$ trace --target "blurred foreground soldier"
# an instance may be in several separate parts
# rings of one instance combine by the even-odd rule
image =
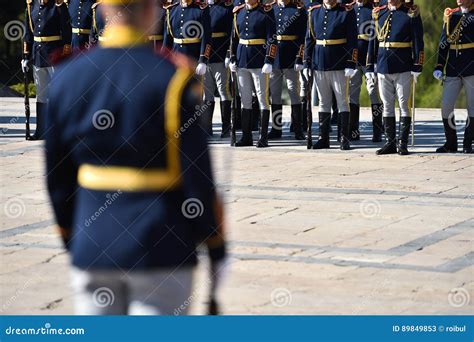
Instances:
[[[194,68],[191,61],[179,54],[156,55],[148,42],[148,35],[155,30],[153,26],[157,17],[155,0],[103,0],[101,7],[115,19],[110,22],[98,47],[62,66],[52,81],[50,130],[46,139],[48,188],[59,229],[73,261],[72,285],[76,293],[75,301],[77,314],[183,314],[187,312],[186,302],[191,293],[193,272],[196,261],[196,244],[207,243],[212,263],[214,282],[219,278],[219,263],[225,257],[225,246],[222,231],[222,208],[215,192],[205,134],[198,125],[193,112],[200,99],[200,87],[193,78]],[[73,76],[74,86],[70,87]]]
[[[269,134],[269,139],[280,138],[282,135],[282,92],[283,80],[285,77],[291,104],[291,117],[296,140],[304,140],[305,137],[302,131],[302,109],[300,97],[300,73],[303,69],[303,63],[304,41],[305,37],[307,16],[304,7],[293,0],[278,0],[273,7],[274,17],[276,28],[277,51],[270,79],[271,107],[272,111],[272,128]]]
[[[224,0],[208,0],[212,35],[212,50],[209,61],[208,70],[204,77],[204,100],[208,111],[205,117],[208,133],[212,136],[212,120],[215,104],[214,93],[215,95],[216,87],[219,94],[222,123],[222,129],[221,138],[230,136],[231,107],[230,78],[230,72],[225,64],[226,57],[230,44],[230,39],[232,28],[232,16],[233,5],[232,0],[222,1]]]
[[[241,121],[242,129],[242,137],[235,146],[253,146],[252,129],[252,88],[255,88],[261,112],[261,128],[260,137],[257,143],[256,147],[268,147],[268,128],[270,111],[269,96],[269,76],[272,70],[277,47],[274,40],[275,32],[275,26],[272,5],[261,5],[258,0],[246,0],[244,4],[234,7],[234,22],[230,69],[238,74],[238,80],[243,109]]]
[[[395,106],[395,100],[398,99],[401,114],[398,150],[399,155],[408,155],[407,146],[411,123],[411,115],[409,107],[409,102],[411,91],[412,81],[415,82],[422,71],[424,56],[423,26],[418,6],[409,4],[402,4],[402,0],[389,0],[388,5],[376,7],[373,11],[373,15],[377,38],[370,41],[366,77],[373,83],[378,75],[379,89],[383,104],[384,127],[387,143],[375,153],[380,155],[397,153]],[[374,72],[377,64],[377,76]]]
[[[36,140],[43,139],[44,135],[47,130],[46,124],[48,109],[48,91],[50,81],[54,71],[54,62],[71,53],[71,32],[70,19],[66,3],[62,0],[26,0],[25,28],[26,26],[24,45],[23,58],[21,62],[22,71],[26,73],[29,69],[30,60],[33,66],[33,73],[36,90],[36,129],[35,134],[29,140]]]
[[[457,98],[463,87],[466,94],[468,115],[464,134],[463,147],[463,153],[472,153],[472,145],[474,134],[474,5],[472,0],[457,0],[458,7],[453,9],[447,8],[444,13],[444,23],[438,50],[438,63],[433,74],[436,79],[443,80],[442,116],[446,139],[446,143],[441,147],[437,149],[437,153],[442,153],[457,152],[458,148],[455,118],[454,113],[455,103]],[[445,69],[446,76],[442,73]]]
[[[209,10],[208,5],[204,2],[198,2],[195,0],[182,0],[178,2],[165,6],[166,12],[166,25],[164,37],[163,46],[174,51],[182,53],[198,62],[198,64],[195,72],[197,76],[202,76],[206,73],[207,65],[211,51],[211,32]]]
[[[366,65],[369,42],[370,39],[374,39],[374,27],[372,19],[372,15],[373,5],[371,0],[358,0],[354,6],[357,18],[358,36],[358,56],[357,73],[350,81],[349,95],[350,117],[351,140],[360,140],[359,122],[360,114],[360,95],[363,77],[366,73]],[[373,132],[372,141],[377,142],[382,141],[382,134],[383,128],[382,119],[382,115],[383,108],[379,97],[378,90],[377,80],[366,78],[366,85],[371,103]]]
[[[305,77],[309,80],[311,71],[315,71],[315,81],[317,85],[319,101],[319,122],[320,136],[318,141],[313,145],[313,149],[324,149],[330,147],[330,140],[329,136],[332,101],[332,91],[335,95],[338,107],[341,130],[340,150],[350,150],[350,137],[348,95],[348,80],[356,74],[356,64],[358,59],[357,44],[357,30],[356,17],[351,5],[345,4],[338,4],[336,0],[324,0],[322,5],[315,5],[309,9],[308,29],[306,37],[305,56]]]
[[[68,9],[71,21],[72,31],[72,40],[71,44],[73,51],[78,50],[84,49],[88,47],[89,39],[91,32],[93,15],[92,14],[92,7],[96,1],[94,0],[68,0]]]

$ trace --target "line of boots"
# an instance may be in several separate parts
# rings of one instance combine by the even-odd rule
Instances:
[[[277,139],[282,137],[283,124],[282,115],[282,105],[273,104],[271,105],[272,113],[272,127],[270,132],[267,139]],[[302,121],[303,117],[301,104],[297,104],[295,105],[291,105],[291,120],[292,122],[294,135],[296,140],[305,140],[306,138],[302,130]]]
[[[241,118],[242,136],[240,140],[236,142],[236,146],[253,146],[252,125],[256,121],[252,119],[253,115],[252,116],[253,109],[241,109]],[[260,112],[261,116],[260,121],[260,137],[255,147],[261,148],[268,147],[268,128],[270,112],[269,110],[261,110]]]
[[[330,147],[330,135],[331,117],[331,113],[327,112],[319,112],[319,137],[317,142],[313,145],[313,149],[326,149]],[[340,150],[350,150],[350,125],[349,121],[350,113],[348,112],[338,112],[338,118],[340,130]]]
[[[410,131],[411,123],[411,117],[400,117],[399,134],[399,140],[397,146],[396,131],[396,117],[384,117],[384,127],[386,139],[386,142],[382,148],[376,151],[376,155],[395,154],[398,152],[399,155],[408,155],[408,140]]]
[[[453,116],[451,121],[448,119],[443,119],[443,123],[446,140],[445,144],[436,150],[437,153],[453,153],[458,152],[458,146],[456,126],[455,121]],[[463,153],[469,154],[472,153],[472,146],[474,135],[474,117],[468,117],[465,128],[463,143]]]
[[[372,127],[373,129],[372,142],[382,142],[383,122],[382,118],[383,114],[383,104],[372,104],[371,108],[372,112]],[[360,118],[360,105],[350,103],[350,138],[352,141],[356,141],[360,140],[359,120]],[[340,135],[340,129],[338,128],[339,133],[338,138]]]

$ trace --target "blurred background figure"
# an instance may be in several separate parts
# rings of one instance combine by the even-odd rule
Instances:
[[[186,314],[193,284],[193,270],[197,262],[197,249],[199,245],[207,246],[212,265],[212,290],[216,290],[222,264],[226,254],[223,232],[223,210],[215,190],[205,133],[195,119],[195,108],[201,100],[201,89],[193,77],[195,70],[194,63],[179,53],[155,54],[147,37],[156,31],[157,6],[155,0],[103,0],[100,7],[111,17],[97,48],[62,65],[51,83],[51,110],[46,142],[47,176],[48,188],[59,230],[72,259],[72,285],[75,292],[75,305],[77,314]],[[75,85],[71,87],[71,74]]]

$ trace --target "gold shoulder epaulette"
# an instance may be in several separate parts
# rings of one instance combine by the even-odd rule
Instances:
[[[446,8],[444,12],[444,16],[443,18],[445,23],[447,23],[449,19],[452,15],[454,13],[458,11],[459,11],[459,7],[457,8],[452,9],[448,7],[449,8]]]
[[[311,10],[319,8],[323,5],[320,4],[319,4],[309,7],[308,11],[313,11]]]
[[[245,5],[246,4],[243,4],[236,6],[233,8],[233,12],[234,14],[240,11]]]
[[[101,2],[102,1],[98,1],[94,3],[91,7],[93,9],[97,7]]]
[[[387,7],[386,5],[384,5],[382,6],[373,7],[375,8],[372,10],[372,16],[374,19],[378,19],[379,13],[379,12]]]

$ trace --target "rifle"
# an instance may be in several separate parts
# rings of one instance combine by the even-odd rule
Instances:
[[[302,78],[306,85],[306,92],[305,96],[307,101],[306,102],[306,106],[307,132],[307,149],[312,149],[312,124],[313,120],[312,109],[312,92],[313,78],[312,73],[307,80],[302,71],[301,72]]]
[[[25,139],[29,141],[31,137],[30,132],[30,113],[29,92],[29,88],[28,71],[24,72],[24,98],[25,112],[26,122]]]
[[[237,105],[237,96],[238,92],[237,77],[235,72],[231,72],[231,80],[232,88],[231,86],[232,94],[231,116],[231,137],[230,144],[231,146],[235,146],[236,140],[236,127]]]

